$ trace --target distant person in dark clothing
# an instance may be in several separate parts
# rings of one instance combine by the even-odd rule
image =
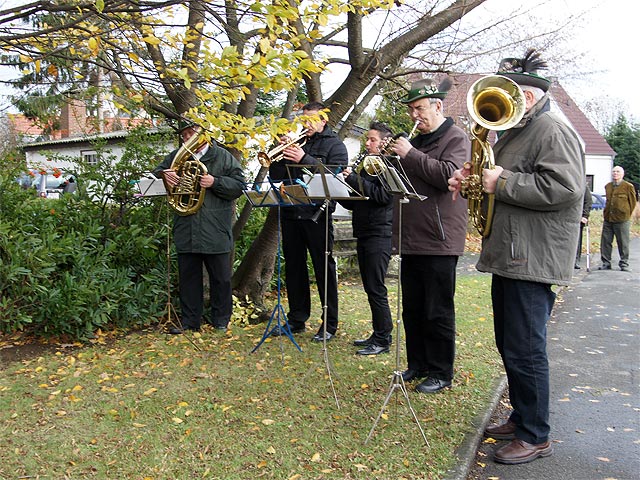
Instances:
[[[582,215],[580,221],[580,230],[578,240],[578,244],[574,269],[581,269],[580,265],[582,249],[582,240],[584,227],[588,225],[588,221],[592,204],[592,195],[588,185],[586,185],[583,203]],[[587,250],[588,248],[591,246],[587,246]]]

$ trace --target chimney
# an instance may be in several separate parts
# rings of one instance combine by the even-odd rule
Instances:
[[[71,99],[63,105],[60,120],[60,128],[62,138],[74,137],[85,133],[87,120],[86,107],[83,101],[74,99]]]

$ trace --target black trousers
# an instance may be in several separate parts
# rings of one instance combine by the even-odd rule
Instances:
[[[455,310],[454,301],[456,277],[457,256],[403,255],[401,263],[401,279],[403,312],[402,316],[405,330],[408,368],[426,373],[431,377],[447,381],[453,379],[453,368],[455,353]]]
[[[374,237],[357,238],[357,255],[360,274],[364,289],[367,295],[372,317],[373,334],[372,339],[375,344],[381,346],[389,346],[389,339],[393,326],[385,281],[387,271],[391,255],[391,237]]]
[[[327,282],[326,315],[323,307],[322,320],[327,322],[326,326],[328,333],[335,334],[338,327],[338,302],[336,264],[332,255],[333,243],[333,225],[330,218],[328,226],[328,244],[325,249],[325,218],[323,214],[316,224],[311,220],[299,220],[283,219],[281,223],[282,227],[282,247],[285,263],[285,273],[289,307],[288,322],[292,329],[301,328],[309,318],[311,313],[311,303],[309,274],[307,266],[307,250],[309,253],[315,273],[318,292],[323,306],[325,305],[325,251],[328,252],[326,278]]]
[[[511,279],[493,274],[491,287],[496,345],[503,361],[508,380],[510,402],[514,408],[510,418],[516,425],[516,437],[529,443],[536,444],[547,442],[549,433],[549,368],[546,348],[547,324],[556,297],[549,284]]]
[[[181,321],[183,326],[196,328],[200,326],[203,315],[204,306],[203,293],[203,264],[208,272],[210,286],[210,296],[211,310],[210,323],[215,326],[226,327],[231,317],[233,305],[232,300],[230,253],[214,254],[179,253],[178,257],[179,275],[179,285],[181,312]]]

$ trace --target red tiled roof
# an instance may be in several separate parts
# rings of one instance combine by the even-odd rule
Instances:
[[[559,83],[553,82],[550,91],[551,96],[564,115],[584,142],[587,155],[610,155],[615,156],[615,152],[609,145],[604,138],[595,128]],[[450,74],[449,77],[453,83],[444,103],[446,116],[452,117],[459,126],[464,127],[464,123],[471,120],[467,109],[466,100],[467,92],[475,81],[485,76],[480,74]]]

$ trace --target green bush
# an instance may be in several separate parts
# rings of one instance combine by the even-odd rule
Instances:
[[[78,190],[74,195],[64,195],[59,199],[44,199],[36,197],[34,191],[22,189],[14,180],[21,172],[18,166],[0,173],[0,331],[6,333],[27,329],[37,335],[67,335],[79,339],[89,338],[97,328],[124,328],[151,323],[163,314],[166,306],[167,266],[167,240],[166,203],[163,198],[139,199],[135,197],[135,187],[132,181],[157,163],[158,150],[151,141],[134,134],[121,161],[114,163],[112,158],[101,157],[96,167],[80,166]],[[176,277],[170,281],[176,285]]]

